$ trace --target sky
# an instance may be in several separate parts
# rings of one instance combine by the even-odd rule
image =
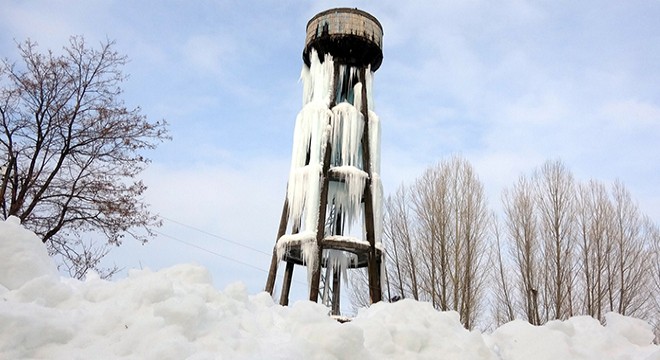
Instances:
[[[187,261],[208,267],[218,288],[242,280],[252,294],[264,287],[284,198],[291,153],[294,121],[303,101],[300,77],[306,22],[318,12],[334,7],[357,7],[377,17],[384,28],[383,64],[374,76],[374,107],[381,120],[382,135],[381,176],[386,194],[394,192],[401,183],[409,184],[428,167],[455,154],[465,157],[473,166],[484,185],[491,209],[499,209],[501,191],[548,160],[561,160],[580,182],[595,179],[609,184],[618,179],[626,186],[643,211],[657,223],[660,219],[660,31],[660,2],[651,1],[414,1],[273,1],[22,1],[0,0],[0,56],[18,60],[16,43],[32,38],[42,50],[63,48],[71,35],[83,35],[90,44],[114,39],[116,49],[131,60],[122,70],[131,77],[124,83],[123,99],[130,108],[138,106],[151,121],[167,119],[173,139],[147,154],[153,161],[142,177],[149,188],[144,199],[165,220],[159,236],[143,246],[127,239],[122,247],[114,249],[105,260],[120,267],[158,269]],[[292,292],[304,290],[303,282],[297,280]]]

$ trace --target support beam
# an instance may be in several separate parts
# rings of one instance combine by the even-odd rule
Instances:
[[[289,297],[292,280],[293,272],[295,264],[291,262],[287,262],[285,270],[283,282],[283,286],[280,298],[280,305],[287,306],[289,302]]]
[[[340,315],[340,301],[341,279],[341,272],[339,269],[335,268],[333,272],[332,293],[332,306],[331,311],[332,315]]]
[[[359,81],[363,84],[362,89],[362,107],[361,111],[364,119],[364,131],[362,139],[363,163],[363,170],[369,174],[365,185],[364,196],[365,235],[370,245],[370,250],[368,256],[368,276],[370,297],[372,304],[382,300],[382,295],[380,277],[380,261],[375,244],[375,229],[373,204],[371,159],[369,139],[369,119],[368,102],[366,80],[366,68],[361,68],[359,74]]]
[[[328,140],[325,148],[324,159],[321,176],[321,188],[319,206],[316,238],[317,246],[317,257],[312,274],[312,278],[310,282],[310,288],[309,299],[314,302],[318,301],[323,251],[323,239],[325,235],[325,225],[329,184],[328,169],[329,171],[332,148],[330,140]]]
[[[273,249],[273,253],[270,266],[269,273],[265,287],[265,291],[273,295],[274,286],[276,279],[278,264],[279,263],[277,253],[277,241],[285,234],[287,226],[288,220],[288,198],[285,197],[285,199],[282,212],[279,226],[275,245]]]
[[[329,173],[332,150],[332,145],[330,140],[330,136],[328,136],[323,155],[323,165],[320,179],[321,183],[320,196],[316,237],[317,249],[317,259],[310,283],[310,288],[309,299],[314,302],[318,302],[321,270],[323,255],[323,239],[325,236],[325,226],[327,207],[327,201],[329,185]],[[337,85],[339,82],[339,63],[335,62],[333,65],[333,82],[329,108],[331,109],[335,106],[337,99]]]

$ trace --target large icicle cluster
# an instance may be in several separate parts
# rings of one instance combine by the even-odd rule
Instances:
[[[314,50],[310,55],[310,67],[303,66],[301,76],[303,83],[303,107],[297,117],[294,132],[292,158],[287,195],[289,210],[290,235],[284,235],[278,241],[278,255],[281,259],[289,247],[300,245],[303,259],[308,267],[308,275],[313,270],[318,254],[316,241],[319,216],[323,164],[328,143],[331,151],[329,168],[328,207],[326,213],[341,217],[341,228],[332,233],[324,233],[324,237],[350,232],[353,224],[362,218],[364,189],[369,176],[367,170],[371,171],[371,189],[373,197],[376,242],[380,247],[381,223],[381,205],[382,191],[379,174],[380,168],[380,129],[378,116],[373,112],[373,102],[371,98],[372,74],[368,68],[365,72],[365,84],[357,80],[359,68],[343,65],[335,66],[332,56],[327,53],[322,62]],[[370,169],[364,169],[362,147],[362,140],[365,129],[363,110],[362,86],[366,86],[368,114]],[[344,269],[357,259],[354,254],[346,253],[344,259],[338,259],[338,250],[322,254],[329,260],[327,265]],[[341,236],[344,241],[363,242],[367,240]],[[334,211],[329,210],[334,206]]]

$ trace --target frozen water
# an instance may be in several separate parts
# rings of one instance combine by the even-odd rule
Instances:
[[[349,233],[354,224],[363,218],[363,201],[365,187],[369,184],[373,200],[376,242],[380,243],[381,227],[381,210],[382,189],[379,175],[380,167],[380,128],[378,116],[373,112],[371,90],[374,76],[368,68],[365,73],[364,84],[358,80],[358,69],[350,66],[336,65],[329,54],[321,61],[313,49],[310,55],[310,67],[303,66],[301,77],[303,84],[303,107],[297,117],[294,129],[292,159],[287,190],[287,199],[289,206],[289,228],[292,234],[283,236],[278,240],[278,253],[281,258],[290,246],[302,245],[302,254],[309,270],[314,267],[318,252],[315,240],[319,223],[321,187],[326,150],[330,152],[329,172],[332,176],[329,182],[326,213],[341,217],[341,228],[323,236]],[[366,170],[363,155],[363,141],[366,125],[369,129],[367,146],[371,157]],[[363,86],[366,87],[368,109],[364,109]],[[325,258],[341,256],[348,253],[343,251],[336,254],[324,254]],[[347,263],[345,259],[331,263],[340,267]],[[363,118],[368,114],[368,119]]]

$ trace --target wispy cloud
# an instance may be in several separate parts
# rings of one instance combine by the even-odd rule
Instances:
[[[83,34],[91,40],[117,39],[118,48],[132,59],[125,70],[131,74],[126,91],[128,104],[141,105],[146,115],[171,121],[174,140],[153,152],[154,164],[144,175],[150,188],[148,196],[155,212],[173,214],[194,225],[269,248],[272,244],[283,199],[295,116],[300,107],[300,72],[305,22],[318,11],[337,6],[361,7],[376,16],[384,26],[384,61],[375,78],[375,106],[381,118],[383,136],[382,177],[388,193],[403,181],[413,181],[426,167],[451,154],[460,153],[469,159],[485,184],[493,207],[497,207],[502,189],[546,160],[561,158],[578,178],[621,179],[639,201],[643,211],[660,220],[660,141],[660,47],[660,5],[654,2],[536,2],[517,0],[494,2],[483,0],[457,1],[323,1],[312,3],[301,1],[267,1],[259,4],[206,1],[157,5],[134,2],[9,2],[0,13],[0,49],[11,55],[14,48],[13,39],[34,38],[45,48],[60,48],[71,34]],[[177,234],[185,239],[196,235],[185,231]],[[162,255],[176,250],[161,249]]]

